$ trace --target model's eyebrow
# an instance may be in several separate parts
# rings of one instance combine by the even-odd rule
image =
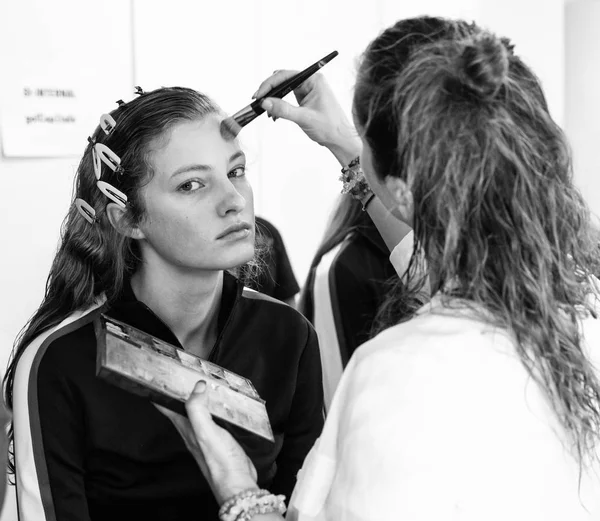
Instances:
[[[172,173],[171,177],[173,177],[185,173],[193,171],[199,171],[204,172],[213,170],[213,167],[211,165],[201,164],[188,164],[190,165],[185,165],[177,169]],[[239,159],[245,159],[245,155],[243,151],[239,150],[232,155],[229,159],[229,164]]]
[[[245,160],[245,155],[243,151],[241,150],[239,150],[232,155],[229,160],[229,163],[231,163],[239,159],[241,159]]]

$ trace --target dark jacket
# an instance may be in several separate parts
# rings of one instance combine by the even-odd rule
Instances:
[[[55,328],[30,344],[19,362],[15,382],[15,428],[18,501],[21,521],[42,520],[113,521],[139,519],[147,521],[217,520],[217,504],[195,461],[172,424],[148,400],[128,393],[96,377],[96,342],[92,321],[102,312],[181,348],[173,333],[149,308],[136,299],[129,286],[120,299],[110,307],[104,306],[71,318],[71,322]],[[234,427],[229,428],[257,467],[259,485],[290,497],[298,470],[323,427],[321,369],[316,334],[308,322],[292,308],[275,300],[242,287],[233,276],[226,274],[218,324],[218,339],[209,360],[250,379],[266,404],[275,437],[275,444]]]
[[[343,365],[345,366],[356,348],[370,339],[373,322],[379,307],[383,302],[392,281],[397,280],[397,274],[389,259],[390,252],[370,217],[365,213],[360,223],[347,235],[330,267],[328,276],[336,331]],[[316,261],[311,269],[300,301],[299,310],[314,324],[313,282],[315,270],[320,262]]]

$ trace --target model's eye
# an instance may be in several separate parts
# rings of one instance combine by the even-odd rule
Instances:
[[[229,172],[228,177],[233,178],[243,177],[245,175],[246,171],[246,167],[244,166],[240,166],[233,169],[233,170]]]
[[[182,184],[178,189],[179,191],[186,192],[190,192],[195,191],[203,187],[204,185],[198,181],[196,180],[191,180]]]

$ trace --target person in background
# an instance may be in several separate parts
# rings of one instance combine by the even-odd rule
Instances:
[[[255,220],[257,240],[261,264],[261,269],[253,277],[249,277],[245,282],[248,287],[284,302],[292,307],[296,307],[296,296],[300,290],[283,240],[279,231],[273,224],[263,217],[256,216]]]
[[[323,372],[324,402],[328,409],[342,373],[355,350],[370,338],[377,313],[390,286],[398,281],[398,277],[389,259],[389,250],[370,217],[359,202],[346,195],[341,195],[332,213],[332,217],[312,262],[306,282],[301,292],[298,310],[309,319],[317,331]]]
[[[428,282],[432,299],[403,319],[390,313],[387,326],[353,354],[336,392],[323,432],[304,463],[289,505],[289,521],[508,521],[592,521],[600,519],[600,282],[593,276],[599,265],[588,206],[575,186],[567,140],[549,112],[540,82],[507,40],[466,22],[425,17],[403,20],[386,29],[369,44],[359,66],[353,101],[353,115],[360,142],[356,141],[322,76],[312,77],[295,91],[299,107],[275,98],[261,103],[272,118],[293,120],[316,142],[327,147],[342,164],[350,193],[364,204],[383,236],[413,227],[413,253],[407,273],[406,291],[415,295]],[[237,443],[210,419],[202,381],[186,405],[191,422],[176,414],[170,417],[185,431],[188,443],[221,505],[221,520],[279,521],[284,508],[282,497],[258,490],[251,463]],[[258,97],[294,73],[282,70],[266,80],[257,92]],[[390,258],[400,275],[405,271],[395,248]],[[424,257],[427,274],[417,268]]]

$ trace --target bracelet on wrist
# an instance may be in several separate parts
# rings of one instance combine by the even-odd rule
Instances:
[[[255,488],[251,488],[243,491],[229,499],[221,506],[218,516],[221,521],[250,521],[254,515],[276,512],[284,516],[286,510],[285,501],[285,496],[272,494],[267,490]]]
[[[372,201],[375,197],[375,194],[371,191],[365,198],[361,200],[362,207],[362,211],[367,211],[368,206]]]
[[[375,196],[375,195],[370,188],[360,165],[360,158],[356,157],[346,166],[342,168],[340,177],[339,178],[343,184],[341,194],[348,194],[355,199],[361,202],[363,211],[366,211],[368,205]]]

